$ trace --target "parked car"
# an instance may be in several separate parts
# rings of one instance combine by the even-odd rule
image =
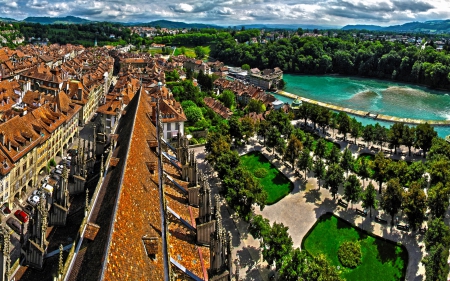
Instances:
[[[42,184],[42,190],[46,191],[48,193],[52,194],[54,189],[53,186],[52,186],[47,183],[46,182],[43,186]]]
[[[31,205],[27,205],[23,208],[24,212],[25,212],[30,216],[31,216],[33,212],[33,207]]]
[[[7,215],[11,213],[11,210],[5,205],[3,205],[0,210],[1,210],[1,212],[5,215]]]
[[[49,178],[49,175],[45,176],[43,179],[42,177],[41,183],[45,183]]]
[[[25,213],[25,212],[21,210],[17,210],[14,214],[22,223],[24,223],[28,222],[28,218],[29,220],[27,213]]]
[[[60,178],[60,176],[56,174],[53,174],[51,178],[58,182],[59,182]]]
[[[22,223],[12,217],[6,221],[6,224],[13,229],[16,233],[21,234],[22,228]]]
[[[33,205],[31,206],[36,206],[38,204],[40,200],[39,196],[33,195],[31,195],[27,200],[29,204]]]
[[[63,170],[63,165],[59,164],[61,165],[57,165],[56,168],[58,170]]]

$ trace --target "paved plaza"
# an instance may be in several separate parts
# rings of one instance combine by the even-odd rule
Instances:
[[[362,217],[356,213],[356,208],[362,209],[359,203],[354,205],[352,210],[350,203],[347,209],[337,205],[338,198],[343,192],[341,187],[335,200],[329,191],[323,188],[319,189],[317,181],[313,173],[308,173],[305,180],[301,171],[301,177],[294,175],[294,170],[284,165],[283,161],[276,158],[274,154],[268,152],[254,136],[245,147],[239,149],[240,155],[256,150],[261,152],[285,175],[294,183],[294,188],[289,195],[271,206],[267,206],[261,211],[259,207],[255,207],[255,213],[260,214],[272,222],[280,222],[289,227],[289,233],[293,240],[294,247],[300,247],[301,242],[306,234],[320,216],[327,212],[331,212],[357,226],[377,235],[403,244],[408,249],[409,259],[406,280],[424,280],[425,269],[421,261],[425,253],[423,241],[424,235],[417,232],[406,232],[390,226],[390,216],[376,210],[372,210],[372,216]],[[267,280],[271,270],[263,260],[259,246],[259,240],[255,240],[248,232],[248,224],[237,218],[223,200],[222,211],[223,224],[233,235],[233,260],[238,256],[241,262],[241,267],[239,275],[242,280]],[[216,194],[220,185],[219,180],[215,177],[211,168],[204,160],[205,154],[204,147],[198,147],[194,149],[200,168],[209,176],[213,193]],[[375,215],[387,220],[389,224],[382,224],[375,222]],[[358,147],[354,145],[352,151],[356,157],[358,151]],[[401,222],[404,218],[400,212],[398,216]],[[342,151],[348,143],[341,143]],[[378,189],[378,183],[373,183]],[[445,216],[447,222],[449,214]],[[365,181],[366,186],[369,181]]]

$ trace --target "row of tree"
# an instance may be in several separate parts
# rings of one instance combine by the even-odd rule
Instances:
[[[306,125],[308,118],[313,124],[313,130],[317,125],[322,128],[324,134],[327,128],[337,129],[339,133],[343,135],[345,141],[349,133],[356,142],[361,136],[368,146],[372,143],[379,144],[383,149],[383,145],[387,143],[389,147],[394,149],[395,155],[400,144],[408,147],[410,157],[411,155],[411,148],[413,147],[422,149],[425,157],[432,144],[432,140],[437,136],[437,132],[428,123],[420,124],[415,127],[406,125],[402,123],[394,123],[389,129],[376,123],[375,126],[371,124],[364,126],[354,118],[351,118],[347,113],[343,112],[336,113],[327,108],[312,104],[307,103],[303,103],[295,113],[298,118],[304,119]]]
[[[217,173],[218,178],[222,181],[221,193],[225,198],[228,204],[245,220],[249,220],[253,210],[253,205],[256,204],[263,210],[267,198],[267,194],[258,180],[245,168],[240,163],[240,158],[238,152],[231,149],[231,142],[230,133],[233,129],[232,124],[222,123],[219,127],[216,132],[209,132],[207,139],[207,143],[205,147],[207,154],[205,158]]]
[[[240,65],[247,64],[261,69],[279,67],[284,71],[290,73],[320,74],[333,73],[390,79],[422,84],[438,88],[450,89],[450,82],[448,74],[450,70],[450,55],[445,51],[438,52],[434,47],[426,45],[422,48],[400,42],[378,41],[356,41],[351,37],[344,36],[340,38],[326,37],[304,37],[294,36],[263,44],[241,44],[235,41],[233,37],[224,37],[211,47],[211,56],[232,65]]]

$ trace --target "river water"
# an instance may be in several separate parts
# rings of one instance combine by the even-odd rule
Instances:
[[[367,111],[376,114],[382,114],[399,117],[408,118],[430,120],[445,120],[450,119],[450,97],[448,92],[432,90],[424,87],[381,80],[339,76],[325,76],[302,75],[284,74],[283,79],[287,82],[286,91],[287,92],[311,99],[357,110]],[[388,127],[392,124],[388,122],[377,121],[369,118],[358,117],[356,118],[364,124],[375,124],[376,122]],[[436,127],[434,128],[442,138],[450,134],[450,127]],[[278,99],[290,103],[292,99],[276,95]]]

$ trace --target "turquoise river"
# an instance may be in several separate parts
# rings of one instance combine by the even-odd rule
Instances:
[[[339,76],[323,76],[301,75],[284,74],[283,78],[287,82],[286,91],[290,93],[311,99],[336,105],[352,109],[367,111],[376,114],[382,114],[391,116],[430,120],[446,120],[450,119],[450,97],[448,92],[432,90],[424,87],[381,80]],[[390,123],[362,117],[355,117],[364,124],[373,124],[377,122],[388,127],[392,124]],[[450,134],[450,127],[436,127],[434,128],[442,138]],[[278,95],[274,95],[279,99],[286,102],[292,102],[292,99]]]

